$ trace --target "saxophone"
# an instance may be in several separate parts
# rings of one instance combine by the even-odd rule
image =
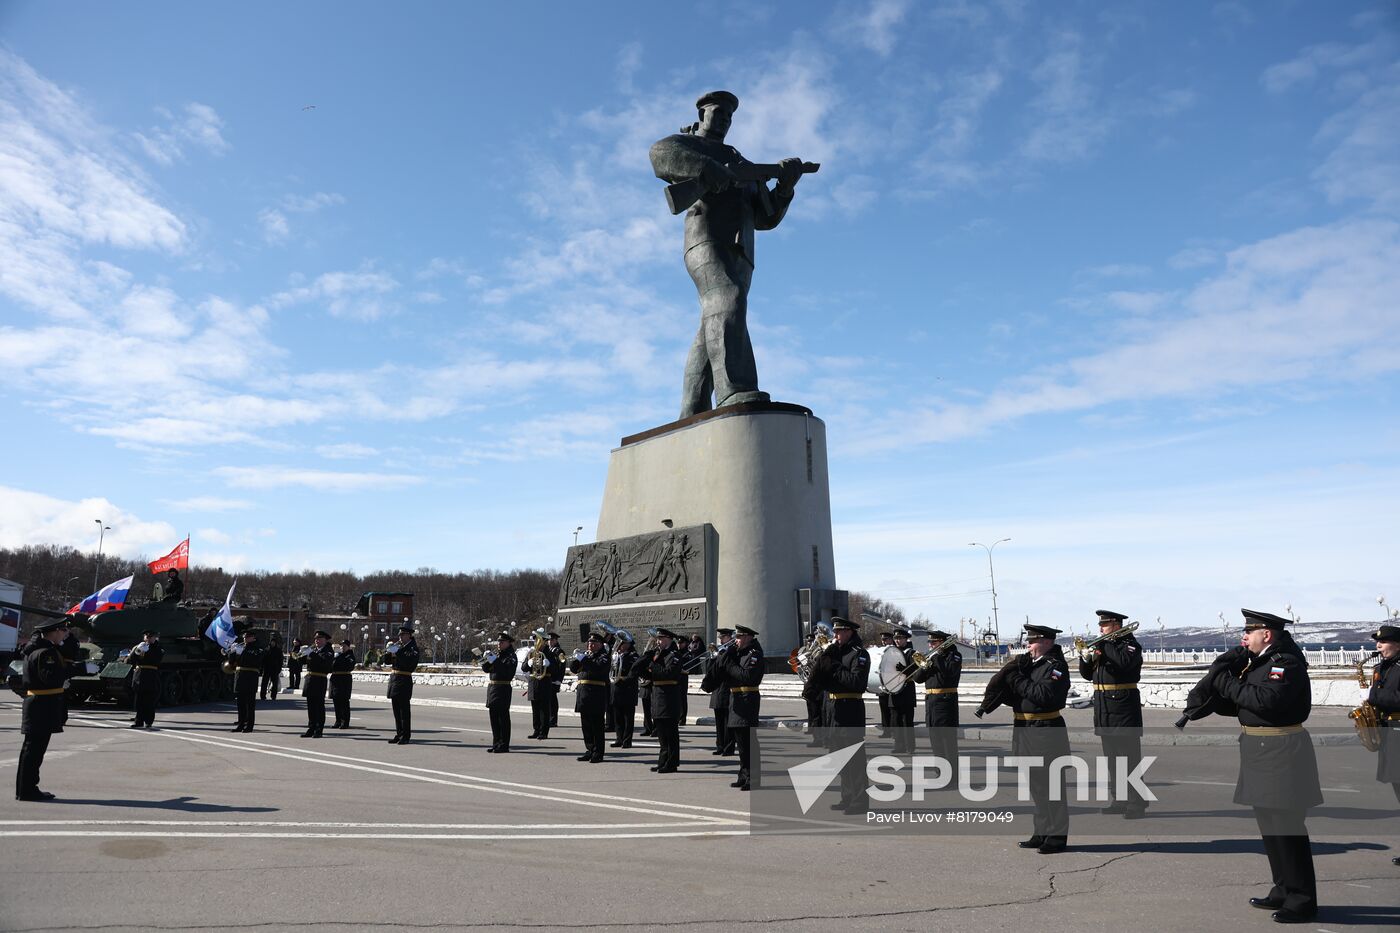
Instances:
[[[1349,717],[1353,722],[1363,747],[1372,752],[1378,751],[1380,744],[1380,722],[1377,709],[1368,699],[1349,713]],[[1356,665],[1357,680],[1360,687],[1365,688],[1369,687],[1371,682],[1366,671],[1366,665],[1380,655],[1380,651],[1376,651],[1358,661]]]

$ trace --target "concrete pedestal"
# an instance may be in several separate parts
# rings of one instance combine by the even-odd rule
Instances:
[[[627,438],[612,452],[597,532],[598,541],[660,530],[667,518],[676,527],[709,523],[717,530],[718,544],[716,618],[719,626],[746,625],[758,631],[767,657],[784,656],[800,642],[797,606],[798,588],[835,589],[825,428],[824,423],[800,406],[777,403],[755,403],[719,409]]]

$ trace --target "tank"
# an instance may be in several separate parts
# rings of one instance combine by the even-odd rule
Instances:
[[[201,632],[201,618],[195,611],[167,602],[156,602],[143,607],[129,608],[101,613],[84,620],[76,619],[72,629],[78,633],[80,646],[87,649],[88,673],[72,677],[69,684],[70,701],[114,700],[123,706],[132,702],[132,666],[126,662],[126,655],[148,629],[157,632],[164,656],[161,666],[161,690],[158,704],[163,707],[204,702],[232,697],[232,678],[221,669],[223,658],[219,646]]]

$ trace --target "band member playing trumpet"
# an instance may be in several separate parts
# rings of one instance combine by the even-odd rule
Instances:
[[[1398,802],[1400,802],[1400,625],[1382,625],[1372,635],[1381,659],[1374,672],[1367,699],[1375,709],[1380,732],[1377,771],[1377,781],[1391,784]],[[1400,866],[1400,857],[1392,857],[1392,863]]]
[[[647,676],[652,682],[652,715],[660,748],[657,764],[650,769],[660,774],[677,772],[680,763],[679,720],[682,710],[681,677],[685,654],[675,646],[675,633],[659,627],[655,632],[655,648],[641,659],[638,666],[639,676]]]
[[[863,741],[865,728],[864,694],[869,680],[870,660],[868,651],[864,648],[855,623],[839,616],[832,618],[833,640],[814,663],[809,677],[826,695],[825,720],[831,731],[829,747],[837,750]],[[869,808],[866,778],[866,756],[863,743],[853,755],[841,772],[841,800],[831,808],[851,814],[867,812]]]
[[[348,729],[350,725],[350,700],[353,684],[353,674],[356,664],[356,658],[351,641],[343,638],[333,659],[329,680],[329,693],[333,703],[335,719],[332,729]]]
[[[635,669],[639,659],[631,634],[625,630],[619,630],[616,634],[610,674],[610,702],[612,706],[615,735],[612,748],[632,748],[638,692],[638,685]]]
[[[941,647],[954,636],[940,630],[930,630],[928,634],[929,656],[913,677],[914,681],[925,685],[925,718],[933,754],[944,759],[956,768],[958,761],[958,728],[959,724],[958,701],[958,690],[962,669],[962,656],[955,646]]]
[[[305,669],[303,693],[306,699],[308,720],[308,726],[302,738],[321,738],[325,724],[325,702],[330,674],[334,664],[334,654],[330,646],[330,634],[319,629],[314,636],[314,644],[304,646],[299,650]]]
[[[758,751],[758,722],[761,699],[759,689],[765,670],[763,652],[755,630],[738,624],[734,630],[734,638],[718,649],[711,663],[702,688],[708,685],[717,691],[724,690],[731,695],[727,711],[729,740],[738,747],[739,767],[736,779],[731,786],[748,792],[760,767],[755,756]]]
[[[257,644],[255,632],[245,630],[242,642],[232,644],[226,653],[232,656],[235,666],[235,677],[234,688],[237,712],[236,724],[231,731],[240,732],[253,732],[259,684],[262,675],[263,653]]]
[[[728,725],[730,702],[730,695],[727,686],[720,685],[714,687],[710,695],[709,706],[714,712],[716,741],[713,755],[729,755],[734,753],[736,745],[734,738],[728,735]],[[723,651],[734,639],[734,629],[717,627],[716,632],[719,642],[719,650]],[[703,684],[711,681],[708,669],[706,677],[702,684],[702,690],[707,688]],[[710,669],[714,669],[715,663],[713,659],[709,664]]]
[[[488,676],[486,702],[492,733],[492,744],[487,753],[509,753],[511,732],[510,709],[513,690],[513,680],[519,662],[515,651],[513,633],[503,629],[498,635],[497,651],[487,653],[482,661],[481,668]]]
[[[1143,661],[1141,647],[1133,635],[1122,627],[1127,615],[1108,610],[1097,610],[1100,637],[1079,658],[1080,675],[1094,684],[1093,704],[1095,733],[1100,737],[1110,776],[1110,793],[1116,792],[1121,775],[1132,772],[1141,762],[1142,707],[1138,683]],[[1115,799],[1101,811],[1108,814],[1122,814],[1128,819],[1138,819],[1144,815],[1147,805],[1137,790],[1129,787],[1127,800]]]
[[[1035,848],[1042,854],[1057,854],[1067,848],[1069,818],[1067,800],[1050,798],[1050,764],[1057,758],[1071,753],[1062,711],[1066,705],[1070,684],[1068,665],[1054,639],[1061,631],[1049,627],[1026,624],[1024,628],[1028,652],[1014,657],[1004,668],[1007,700],[1013,709],[1012,755],[1040,757],[1042,764],[1028,769],[1028,785],[1035,809],[1033,835],[1018,845],[1023,848]]]
[[[604,760],[605,724],[605,707],[607,702],[610,661],[602,632],[595,629],[589,632],[586,649],[576,650],[568,666],[570,670],[577,674],[575,711],[580,715],[585,751],[577,760],[600,764]]]
[[[396,730],[395,736],[387,741],[391,744],[409,744],[411,739],[411,701],[413,690],[413,673],[419,662],[420,654],[414,635],[414,629],[409,625],[403,625],[398,630],[397,641],[387,646],[388,661],[391,671],[388,679],[387,696],[391,700]]]
[[[132,686],[135,710],[135,717],[130,728],[152,728],[156,705],[160,694],[160,669],[164,653],[163,648],[159,645],[157,632],[146,630],[143,634],[143,640],[133,647],[127,658],[132,667]]]
[[[552,631],[547,633],[547,644],[545,650],[550,657],[552,690],[549,696],[549,714],[548,727],[553,728],[558,726],[558,699],[566,667],[566,658],[564,650],[559,643],[559,635]]]
[[[1306,810],[1323,802],[1315,751],[1304,725],[1310,713],[1312,695],[1306,660],[1285,626],[1289,621],[1273,614],[1243,609],[1247,660],[1240,671],[1219,669],[1213,676],[1213,686],[1225,703],[1232,706],[1241,726],[1239,775],[1233,801],[1253,808],[1268,859],[1273,885],[1267,897],[1249,899],[1251,906],[1275,911],[1272,916],[1276,922],[1297,923],[1312,921],[1318,911],[1315,870],[1305,823]]]

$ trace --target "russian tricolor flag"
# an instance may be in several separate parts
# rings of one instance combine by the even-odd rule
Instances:
[[[84,599],[69,610],[69,614],[80,612],[88,614],[93,614],[113,610],[119,610],[123,608],[134,579],[134,575],[109,584]]]

